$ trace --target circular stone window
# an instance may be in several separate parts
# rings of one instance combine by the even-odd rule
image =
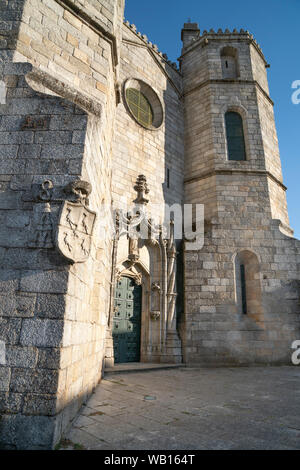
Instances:
[[[124,89],[124,97],[127,109],[136,122],[145,128],[151,130],[155,130],[159,128],[163,121],[163,109],[159,98],[153,89],[143,81],[135,79],[130,79],[125,82]]]

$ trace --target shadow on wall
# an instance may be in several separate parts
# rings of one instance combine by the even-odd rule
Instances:
[[[172,207],[173,203],[183,207],[184,197],[184,130],[183,99],[181,95],[181,78],[178,74],[176,78],[176,72],[172,70],[171,75],[171,80],[167,80],[167,87],[163,94],[164,108],[165,143],[164,146],[165,164],[164,171],[164,182],[162,187],[165,203]],[[180,324],[183,319],[184,300],[183,299],[184,294],[183,277],[183,250],[184,244],[183,239],[175,239],[177,249],[176,268],[176,289],[177,293],[176,304],[176,320],[178,331],[180,328]],[[171,212],[171,220],[175,214]]]
[[[79,408],[86,403],[89,397],[85,394],[80,394],[77,398],[67,403],[63,403],[63,411],[50,413],[41,416],[36,414],[31,416],[18,414],[10,414],[2,415],[0,419],[0,450],[58,450],[63,447],[64,437],[73,424],[77,416]]]
[[[6,345],[6,363],[1,366],[0,383],[1,396],[0,401],[1,421],[0,440],[2,446],[26,445],[32,438],[33,445],[41,448],[49,441],[54,425],[54,418],[49,417],[55,414],[60,365],[60,350],[62,342],[70,264],[56,252],[53,237],[61,204],[66,197],[63,190],[68,183],[80,175],[84,148],[87,113],[63,98],[45,95],[36,92],[27,84],[25,76],[33,67],[27,63],[13,63],[9,61],[1,64],[1,80],[6,84],[6,103],[0,105],[0,170],[1,174],[0,211],[0,338]],[[54,183],[41,187],[45,179]]]
[[[1,61],[6,62],[12,61],[14,57],[14,52],[16,48],[19,31],[23,14],[24,7],[26,0],[13,1],[9,0],[5,0],[1,2],[5,5],[1,5],[1,19],[5,20],[1,22],[0,31],[0,57]]]

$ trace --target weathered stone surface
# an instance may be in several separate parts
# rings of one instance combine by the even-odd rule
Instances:
[[[67,287],[68,275],[67,271],[32,271],[24,272],[21,278],[20,283],[20,290],[26,292],[49,293],[58,294],[67,292]]]
[[[21,368],[13,368],[11,375],[10,390],[13,392],[17,392],[21,393],[26,392],[30,392],[38,394],[54,394],[57,392],[58,376],[58,371],[55,371],[43,369],[34,369],[36,370]]]
[[[35,310],[35,315],[41,318],[56,319],[62,319],[64,318],[66,303],[66,298],[64,295],[48,294],[38,294],[37,299]]]
[[[0,312],[1,316],[6,317],[24,317],[22,318],[31,317],[34,315],[34,309],[36,298],[35,294],[24,294],[18,293],[14,296],[2,295],[0,297]]]
[[[20,414],[16,415],[7,415],[3,416],[0,422],[0,448],[7,448],[23,450],[33,449],[37,450],[41,449],[51,449],[53,445],[53,439],[55,427],[54,418],[43,416],[26,416]]]
[[[6,363],[8,367],[16,367],[33,368],[37,365],[37,361],[38,353],[37,349],[29,347],[29,348],[17,346],[6,346]]]
[[[10,293],[18,289],[19,285],[19,272],[17,271],[3,269],[3,266],[1,270],[0,268],[0,293]]]
[[[29,225],[30,220],[29,215],[24,214],[24,212],[20,213],[14,213],[14,215],[8,215],[6,221],[6,226],[9,228],[23,228]]]
[[[24,319],[22,325],[20,340],[20,344],[24,346],[51,347],[58,347],[61,345],[63,332],[63,322],[58,320],[40,319]]]
[[[0,390],[1,392],[5,391],[4,392],[9,390],[9,386],[10,380],[11,370],[7,367],[0,366]]]
[[[39,368],[48,369],[59,369],[61,366],[60,362],[61,354],[61,350],[57,348],[44,348],[46,349],[39,348],[38,355],[38,364],[37,364]]]
[[[0,318],[0,339],[6,343],[4,344],[17,344],[19,340],[21,329],[22,322],[21,318]]]
[[[18,393],[0,392],[0,413],[17,413],[21,412],[21,409],[23,401],[23,395]]]
[[[56,405],[57,399],[51,395],[41,395],[27,394],[24,400],[23,413],[31,415],[39,415],[52,416],[56,414]]]

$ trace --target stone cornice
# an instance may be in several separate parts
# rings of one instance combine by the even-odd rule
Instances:
[[[240,168],[241,169],[218,169],[205,173],[201,175],[191,177],[184,180],[184,184],[188,184],[194,182],[214,176],[221,175],[230,175],[242,173],[244,174],[255,175],[266,176],[271,179],[286,192],[287,187],[271,173],[266,170],[260,170]]]
[[[44,87],[47,88],[56,94],[72,102],[77,105],[81,108],[90,113],[101,118],[102,108],[101,104],[97,102],[94,98],[89,97],[83,93],[52,76],[48,73],[34,67],[25,77],[34,82],[39,83]]]
[[[274,102],[272,100],[266,92],[257,81],[253,80],[228,79],[209,79],[196,85],[192,88],[188,90],[183,93],[183,97],[184,97],[208,85],[213,84],[219,84],[226,85],[224,84],[237,85],[247,85],[251,84],[256,86],[267,99],[270,103],[273,107],[274,106]]]

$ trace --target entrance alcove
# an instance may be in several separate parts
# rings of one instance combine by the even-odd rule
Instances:
[[[112,333],[113,337],[114,353],[114,359],[115,363],[135,362],[140,362],[141,328],[142,298],[142,286],[136,282],[134,278],[122,276],[116,282],[114,308],[113,329]]]
[[[160,356],[162,352],[163,339],[166,326],[161,314],[162,310],[162,298],[161,294],[162,282],[161,253],[159,242],[154,240],[145,242],[140,239],[139,246],[139,255],[137,260],[131,260],[128,248],[129,244],[127,237],[121,237],[118,246],[118,253],[120,257],[116,265],[116,275],[114,299],[114,308],[112,322],[112,327],[113,337],[116,337],[116,324],[119,322],[118,317],[118,303],[122,304],[120,315],[124,330],[126,324],[130,328],[130,321],[123,316],[137,314],[137,309],[140,308],[140,341],[139,339],[140,349],[139,354],[132,355],[132,360],[122,356],[121,362],[160,362]],[[134,298],[128,299],[128,307],[123,305],[126,299],[125,297],[131,295],[131,290]],[[115,362],[119,362],[121,359],[115,357]],[[135,323],[133,328],[137,329],[137,323]],[[121,295],[120,300],[117,295]]]

